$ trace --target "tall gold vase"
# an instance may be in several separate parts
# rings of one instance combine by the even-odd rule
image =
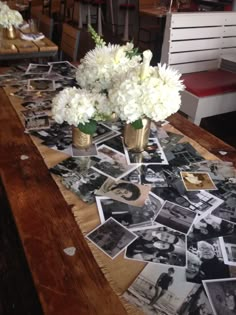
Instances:
[[[17,37],[17,33],[15,27],[11,26],[5,30],[6,36],[8,39],[15,39]]]
[[[143,152],[148,142],[150,131],[151,120],[147,118],[142,118],[143,128],[139,129],[135,129],[131,124],[126,124],[124,128],[124,142],[127,148],[135,152]]]
[[[78,128],[73,126],[72,129],[72,140],[73,146],[79,149],[87,149],[91,146],[92,142],[92,135],[88,134],[86,134],[83,132]]]

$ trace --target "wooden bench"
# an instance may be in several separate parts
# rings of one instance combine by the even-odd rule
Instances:
[[[186,114],[195,124],[199,125],[202,118],[229,112],[236,110],[236,73],[234,73],[220,69],[220,64],[222,56],[236,53],[236,12],[196,12],[192,13],[167,13],[166,24],[162,49],[161,63],[165,63],[179,70],[184,75],[182,76],[186,88],[182,95],[182,104],[180,110]]]

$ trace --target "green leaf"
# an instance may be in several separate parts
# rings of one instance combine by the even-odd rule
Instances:
[[[83,132],[86,134],[91,134],[91,136],[94,132],[95,133],[97,125],[96,121],[95,120],[91,120],[87,123],[84,124],[80,124],[82,123],[78,124],[78,128]]]
[[[140,119],[137,120],[132,123],[131,124],[134,129],[139,129],[143,128],[142,120]]]

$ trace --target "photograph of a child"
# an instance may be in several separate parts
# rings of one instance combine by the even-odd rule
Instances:
[[[236,313],[236,278],[230,278],[232,279],[227,279],[209,280],[203,281],[203,284],[208,296],[210,302],[214,311],[214,315],[235,315]]]
[[[186,236],[183,234],[178,232],[159,224],[155,225],[157,226],[151,227],[147,227],[136,229],[132,229],[134,233],[138,234],[138,237],[132,244],[127,247],[126,254],[126,258],[156,263],[185,267],[186,263]]]
[[[157,197],[153,194],[151,192],[142,207],[133,206],[107,197],[101,197],[97,196],[96,199],[100,219],[102,223],[110,217],[112,217],[125,226],[130,229],[131,228],[146,226],[150,226],[153,225],[153,220],[156,215],[160,209],[164,201]]]
[[[88,239],[108,256],[113,259],[122,251],[134,240],[135,240],[137,236],[112,218],[110,218],[102,224],[86,235],[87,240]]]
[[[112,198],[112,199],[135,206],[139,206],[140,207],[144,205],[146,200],[148,197],[150,191],[150,187],[148,186],[141,185],[122,180],[116,181],[112,179],[108,178],[104,183],[99,190],[96,191],[96,194]]]
[[[188,233],[196,217],[196,212],[192,211],[187,208],[182,207],[176,204],[172,203],[168,201],[165,201],[160,211],[155,219],[156,222],[162,224],[180,232],[185,234],[189,234]]]

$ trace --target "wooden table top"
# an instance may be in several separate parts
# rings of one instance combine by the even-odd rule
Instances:
[[[54,56],[58,50],[58,46],[46,37],[40,40],[36,41],[32,41],[24,40],[20,38],[20,31],[17,31],[17,39],[8,39],[4,37],[0,45],[0,60],[18,59],[29,58],[37,58],[49,56]],[[23,32],[25,33],[29,33],[29,29]]]
[[[169,10],[165,7],[158,7],[156,8],[152,6],[153,7],[146,6],[148,7],[143,7],[139,9],[139,13],[142,15],[146,15],[155,17],[160,18],[165,17],[168,11]]]
[[[32,275],[35,286],[45,315],[124,315],[129,313],[111,287],[114,287],[114,281],[106,279],[94,258],[88,245],[72,213],[71,209],[75,199],[71,197],[72,192],[66,191],[63,197],[58,184],[53,179],[48,170],[50,164],[54,165],[65,158],[63,154],[42,146],[37,148],[29,135],[24,133],[24,128],[17,114],[20,105],[16,103],[15,112],[4,90],[0,89],[0,147],[1,151],[0,160],[0,177],[5,188],[12,212]],[[195,140],[202,146],[202,150],[207,149],[211,158],[213,153],[224,160],[233,161],[236,165],[236,150],[219,139],[193,124],[178,114],[174,114],[169,120],[173,126]],[[126,260],[126,271],[120,291],[124,291],[146,264]],[[93,224],[97,224],[90,215],[91,211],[96,209],[95,204],[89,205],[82,202],[77,196],[77,208],[87,214],[87,221],[91,220]],[[119,257],[114,261],[107,259],[111,264],[116,264],[117,277],[120,281],[119,267],[122,263],[123,258]],[[76,247],[75,255],[71,256],[66,255],[63,250],[69,247]],[[226,155],[222,156],[218,151],[226,151]],[[23,154],[29,159],[20,159]],[[134,315],[143,314],[135,311]]]

